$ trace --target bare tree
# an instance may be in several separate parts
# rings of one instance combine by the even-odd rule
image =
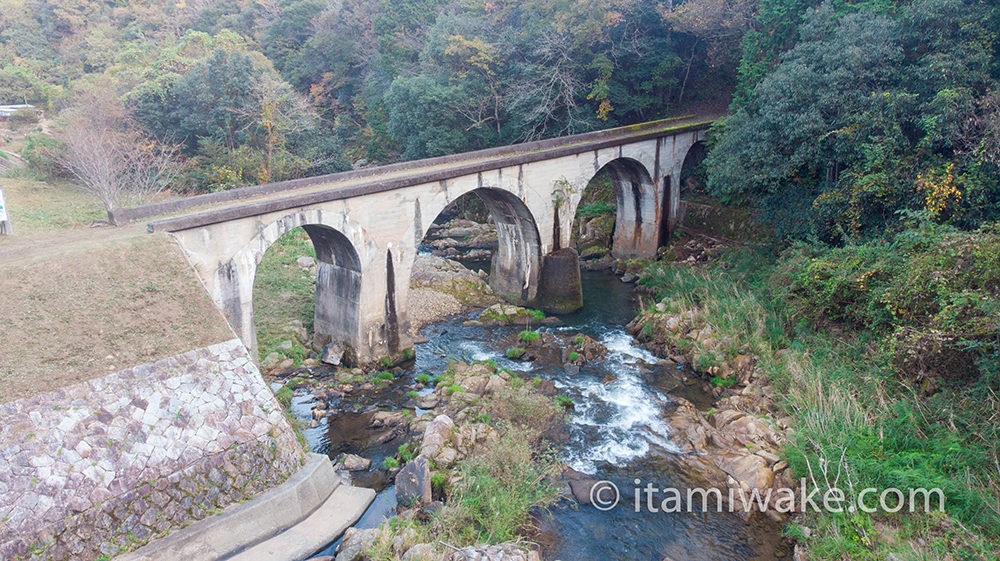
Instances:
[[[576,74],[576,64],[570,53],[570,37],[550,31],[541,38],[533,54],[536,62],[528,66],[527,71],[511,89],[509,106],[512,111],[523,113],[527,129],[520,139],[526,141],[534,140],[553,134],[569,134],[588,126],[584,120],[577,118],[577,95],[584,86]]]
[[[99,198],[108,211],[130,204],[141,204],[167,187],[179,171],[176,146],[155,142],[144,137],[131,120],[120,100],[107,90],[94,90],[80,94],[72,107],[68,110],[63,132],[59,135],[65,146],[58,159],[61,165],[81,182],[83,189]]]
[[[1000,90],[994,90],[986,93],[975,102],[975,109],[971,111],[959,128],[957,142],[958,151],[986,164],[996,167],[1000,167]]]

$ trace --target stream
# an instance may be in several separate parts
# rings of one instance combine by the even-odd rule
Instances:
[[[698,384],[685,385],[689,370],[670,364],[658,364],[658,358],[636,344],[623,327],[636,315],[633,291],[609,272],[583,272],[584,309],[562,317],[563,325],[541,329],[590,335],[609,349],[607,357],[583,365],[577,374],[567,374],[561,364],[507,360],[501,341],[510,340],[521,327],[462,326],[476,314],[454,318],[425,327],[421,334],[429,340],[416,345],[416,362],[391,387],[366,397],[364,403],[351,403],[356,411],[345,411],[305,431],[313,451],[335,457],[344,451],[372,459],[372,471],[354,474],[354,484],[374,488],[380,493],[357,526],[364,528],[376,527],[392,514],[395,506],[394,489],[378,467],[384,457],[393,455],[405,438],[380,443],[368,425],[371,408],[398,409],[407,401],[406,393],[418,373],[441,373],[452,360],[492,360],[502,367],[552,380],[561,393],[573,399],[575,406],[564,437],[555,443],[563,463],[596,479],[613,481],[622,492],[619,506],[607,512],[565,500],[538,517],[538,533],[531,538],[541,545],[543,558],[567,561],[770,560],[791,557],[777,524],[758,516],[750,524],[729,513],[674,513],[634,512],[634,482],[682,489],[699,486],[700,479],[685,468],[671,439],[671,428],[661,413],[670,406],[670,395],[681,396],[705,410],[713,403]],[[301,418],[310,419],[312,396],[296,393],[292,410]],[[317,555],[332,555],[335,543]]]

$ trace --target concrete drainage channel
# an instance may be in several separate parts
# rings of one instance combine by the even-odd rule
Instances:
[[[253,561],[301,561],[330,543],[360,518],[375,497],[374,490],[345,485],[335,473],[328,456],[308,453],[306,464],[284,483],[247,502],[229,506],[220,513],[152,542],[135,551],[116,557],[116,561]]]

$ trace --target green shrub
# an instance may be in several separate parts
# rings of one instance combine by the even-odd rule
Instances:
[[[430,383],[431,379],[428,373],[422,373],[415,378],[415,379],[418,383],[425,384],[425,385]]]
[[[27,164],[27,168],[39,179],[51,181],[67,177],[66,173],[58,162],[65,149],[65,145],[54,137],[43,134],[27,135],[25,145],[21,151],[21,155]]]
[[[407,462],[411,461],[416,454],[417,447],[415,443],[406,443],[398,446],[398,454],[400,458],[403,462]]]
[[[1000,537],[1000,514],[986,505],[1000,502],[1000,491],[995,484],[995,457],[1000,454],[1000,430],[993,419],[1000,405],[995,388],[1000,386],[1000,362],[990,353],[981,353],[979,378],[945,386],[929,396],[910,383],[900,383],[890,342],[895,330],[857,328],[845,334],[844,323],[830,329],[831,321],[809,313],[809,301],[827,307],[837,300],[795,294],[795,305],[788,306],[790,284],[776,285],[775,278],[787,279],[810,265],[814,257],[824,262],[821,270],[847,270],[854,248],[797,247],[776,263],[774,256],[747,248],[728,253],[715,264],[698,270],[661,262],[647,268],[641,282],[655,290],[658,301],[668,297],[682,311],[690,311],[695,326],[712,325],[716,340],[732,338],[737,349],[761,357],[760,366],[773,387],[779,409],[793,419],[794,432],[781,454],[790,462],[796,477],[808,477],[807,457],[815,471],[821,457],[835,467],[842,461],[850,468],[854,488],[941,488],[946,498],[947,517],[918,514],[893,517],[890,523],[916,535],[937,533],[959,521],[973,532],[961,534],[961,540]],[[814,529],[809,554],[818,561],[858,557],[856,532],[877,522],[887,523],[886,516],[859,514],[849,517],[827,513],[809,514],[803,522]],[[950,236],[973,237],[989,249],[991,233],[980,231],[943,237],[943,243],[923,245],[921,261],[950,263],[954,254],[974,255],[974,249]],[[956,272],[941,270],[942,300],[948,300],[947,288],[955,277],[975,271],[981,281],[993,276],[989,259],[966,258]],[[915,277],[934,287],[926,273],[897,269],[899,277],[881,281],[904,284]],[[859,294],[856,287],[846,292],[839,280],[821,285],[843,294]],[[906,261],[915,254],[881,255],[880,262]],[[879,559],[888,551],[885,545],[877,545]],[[908,309],[919,309],[923,302],[907,302]],[[654,336],[675,337],[684,337],[658,331]],[[829,278],[848,279],[839,273]]]
[[[394,380],[394,376],[392,372],[386,371],[382,371],[373,376],[373,380],[378,382],[383,381],[389,381]]]
[[[582,336],[577,336],[574,340],[575,345],[580,346],[581,346],[586,342],[586,338]]]
[[[543,321],[546,317],[543,311],[537,310],[529,310],[529,313],[532,318],[537,321]]]
[[[566,396],[560,396],[555,396],[555,402],[562,407],[567,409],[575,407],[574,401],[570,398]]]
[[[434,472],[431,477],[431,484],[434,491],[439,493],[443,493],[446,484],[448,480],[447,474],[440,472]]]
[[[459,392],[463,391],[461,386],[457,384],[450,384],[446,389],[446,391],[447,395],[451,395],[457,392]]]
[[[521,357],[525,353],[525,349],[517,347],[513,347],[506,350],[505,354],[507,358],[512,359],[517,359]]]
[[[541,334],[539,332],[530,330],[524,330],[519,333],[519,339],[523,342],[529,343],[537,341],[541,338]]]
[[[394,457],[388,456],[383,459],[382,465],[383,469],[389,470],[397,468],[400,466],[400,462]]]
[[[412,399],[416,399],[421,395],[416,391],[410,390],[412,391],[408,391],[406,395]]]
[[[597,201],[597,202],[586,204],[581,204],[577,209],[577,216],[583,218],[588,218],[596,216],[611,214],[615,214],[617,209],[616,205],[612,203],[604,201]]]
[[[571,351],[568,356],[570,362],[575,362],[579,359],[580,355],[577,351]]]
[[[715,376],[711,378],[711,383],[716,386],[721,387],[733,387],[736,383],[736,377],[725,377]]]

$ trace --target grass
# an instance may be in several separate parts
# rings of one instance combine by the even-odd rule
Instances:
[[[1000,487],[997,482],[997,424],[1000,407],[994,377],[960,387],[949,387],[929,397],[896,374],[883,337],[871,332],[816,327],[795,314],[772,279],[779,266],[773,256],[744,249],[725,256],[724,265],[701,270],[656,263],[641,282],[655,289],[658,299],[666,299],[672,311],[693,311],[696,324],[711,325],[717,339],[732,338],[732,344],[717,351],[726,360],[738,353],[757,354],[781,409],[792,418],[794,430],[783,452],[798,476],[808,476],[807,457],[815,470],[821,459],[850,473],[854,489],[940,487],[947,498],[946,514],[807,513],[803,521],[814,529],[809,539],[802,536],[812,559],[885,559],[890,553],[902,559],[935,558],[935,551],[949,551],[950,558],[983,559],[993,555],[985,544],[1000,537]],[[710,352],[697,342],[685,350],[697,357]],[[844,477],[836,485],[849,492]]]
[[[436,471],[431,476],[431,486],[437,494],[447,492],[444,504],[428,521],[392,519],[382,527],[375,541],[366,553],[367,558],[374,560],[399,559],[392,552],[394,542],[398,543],[406,533],[414,543],[448,544],[457,547],[479,544],[496,544],[524,539],[532,530],[532,512],[549,507],[558,500],[560,489],[557,483],[561,466],[555,453],[542,438],[544,431],[564,419],[565,413],[555,402],[527,388],[507,388],[487,405],[488,412],[499,432],[499,439],[477,445],[475,453],[460,463],[452,486],[446,472]]]
[[[50,183],[21,178],[6,178],[0,179],[16,237],[61,230],[87,228],[95,220],[106,219],[107,215],[101,203],[94,197],[86,193],[76,185],[64,182]]]
[[[564,408],[573,408],[575,405],[574,401],[570,398],[566,396],[556,396],[555,401],[558,405]]]
[[[412,391],[408,391],[406,395],[412,399],[416,399],[421,395],[416,391],[410,390]]]
[[[265,252],[258,267],[253,289],[254,315],[257,331],[258,353],[261,360],[272,352],[287,353],[278,349],[281,343],[289,340],[296,341],[296,337],[288,330],[290,322],[298,321],[307,331],[312,332],[315,301],[315,273],[304,270],[295,263],[299,256],[315,257],[315,253],[308,235],[303,229],[297,227],[280,238]]]
[[[383,469],[389,470],[397,468],[400,466],[399,460],[394,457],[388,456],[383,459],[382,465]]]
[[[571,351],[568,356],[570,362],[575,362],[579,359],[580,355],[577,351]]]
[[[427,385],[431,382],[431,378],[429,374],[425,373],[422,373],[416,377],[415,380],[419,383]]]

